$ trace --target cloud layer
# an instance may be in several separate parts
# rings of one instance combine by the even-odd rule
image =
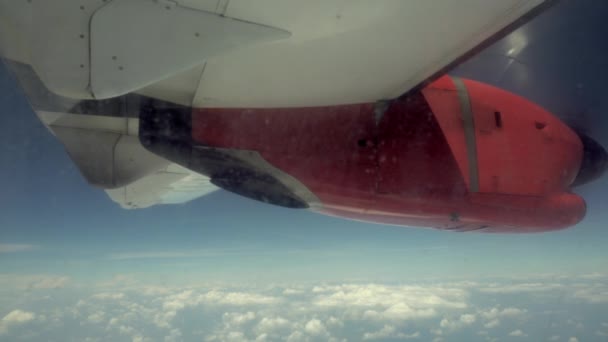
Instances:
[[[28,301],[11,301],[10,292],[3,292],[1,314],[0,333],[7,338],[41,341],[49,338],[88,341],[295,341],[350,341],[357,340],[380,341],[403,340],[436,341],[464,340],[469,341],[494,341],[498,339],[568,341],[587,340],[584,334],[593,330],[592,341],[608,331],[608,322],[588,323],[589,317],[596,317],[599,310],[607,311],[596,298],[608,289],[604,278],[588,279],[583,282],[576,279],[562,279],[560,283],[544,279],[533,283],[518,280],[486,281],[436,282],[404,284],[352,283],[337,284],[281,285],[260,287],[234,286],[199,286],[175,287],[152,285],[121,278],[88,287],[61,276],[24,276],[15,280],[12,297],[29,290]],[[589,316],[574,315],[554,306],[557,298],[565,305],[578,305],[580,313],[589,308]],[[9,276],[0,277],[8,285]],[[535,290],[544,286],[545,292]]]

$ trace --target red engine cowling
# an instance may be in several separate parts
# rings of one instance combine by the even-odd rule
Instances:
[[[485,84],[445,76],[422,90],[386,103],[303,108],[245,109],[195,109],[191,115],[191,152],[184,154],[187,166],[209,175],[216,184],[243,195],[276,204],[295,207],[307,207],[325,214],[379,223],[409,226],[421,226],[460,231],[511,232],[533,232],[560,229],[576,224],[585,216],[584,199],[568,191],[579,171],[583,154],[583,145],[576,133],[548,112],[518,96]],[[143,144],[154,150],[152,140],[146,138]]]

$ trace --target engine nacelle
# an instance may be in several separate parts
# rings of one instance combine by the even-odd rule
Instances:
[[[585,216],[585,200],[569,191],[581,168],[584,150],[580,137],[566,125],[542,108],[518,96],[485,84],[445,76],[420,91],[389,102],[306,108],[238,109],[195,109],[190,113],[145,112],[141,116],[140,136],[144,145],[154,152],[210,177],[216,185],[251,198],[286,207],[308,208],[325,214],[385,224],[432,227],[460,231],[509,232],[532,232],[560,229],[576,224]],[[165,134],[167,126],[173,127]]]

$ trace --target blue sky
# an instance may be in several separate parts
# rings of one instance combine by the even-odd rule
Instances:
[[[113,340],[117,341],[284,340],[301,341],[352,340],[491,341],[495,340],[606,341],[608,333],[608,316],[608,213],[605,209],[608,177],[576,190],[588,200],[588,215],[582,223],[564,231],[532,235],[501,235],[465,234],[367,224],[265,205],[221,191],[186,204],[128,211],[120,209],[102,190],[88,186],[61,146],[41,124],[4,68],[0,70],[0,340]],[[590,129],[605,145],[608,107],[601,75],[608,53],[591,43],[606,32],[591,2],[568,2],[533,24],[539,30],[523,29],[510,45],[517,47],[520,39],[547,41],[549,51],[567,51],[562,41],[569,41],[577,54],[545,52],[555,57],[556,63],[539,63],[539,48],[530,48],[515,57],[500,58],[505,46],[501,42],[458,70],[461,75],[483,80],[520,92],[562,116],[582,107],[592,115]],[[566,37],[555,41],[548,32],[565,27],[551,24],[575,9],[587,13],[570,19]],[[522,78],[549,75],[565,80],[530,89],[521,87]]]

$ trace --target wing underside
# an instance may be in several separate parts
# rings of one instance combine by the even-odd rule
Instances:
[[[31,65],[47,87],[54,93],[71,98],[103,99],[137,92],[168,101],[196,107],[300,107],[351,104],[395,98],[422,83],[477,47],[532,13],[537,12],[554,1],[536,0],[516,0],[408,1],[392,0],[366,1],[232,0],[219,7],[210,0],[166,1],[138,0],[86,1],[19,2],[0,0],[0,46],[5,57]]]

